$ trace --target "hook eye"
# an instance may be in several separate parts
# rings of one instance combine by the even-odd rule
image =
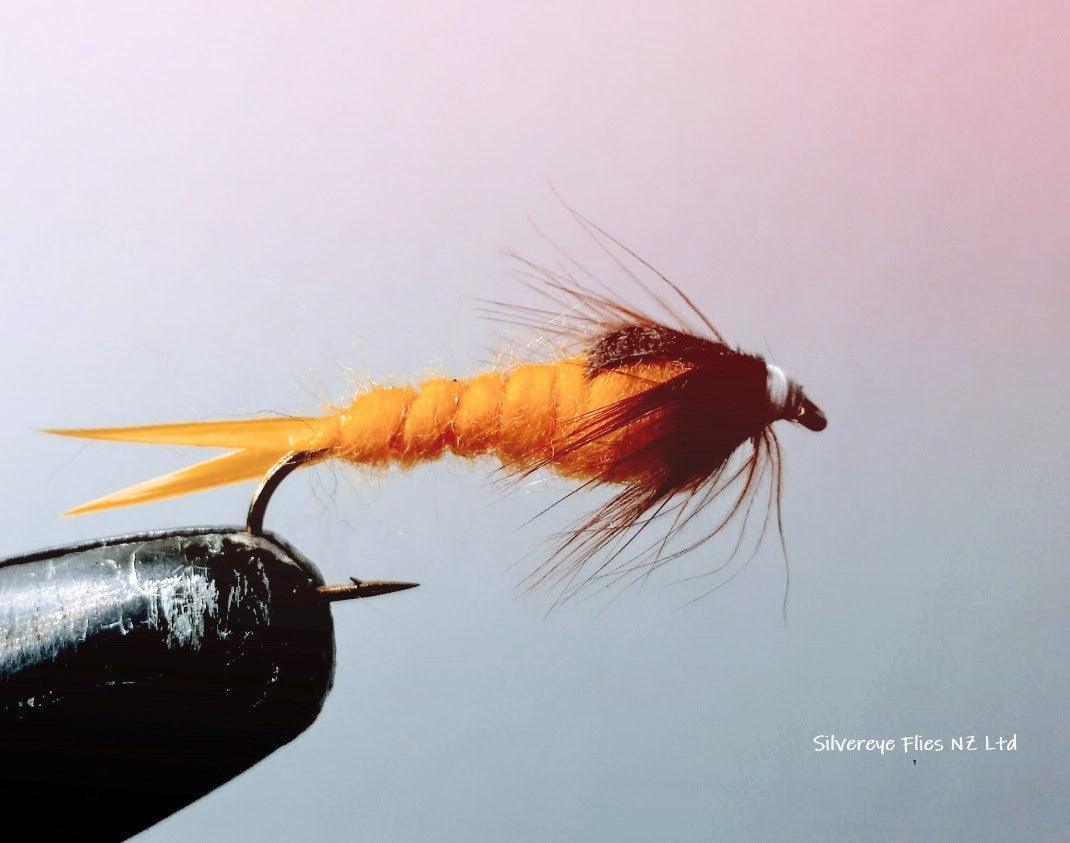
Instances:
[[[804,397],[794,420],[811,431],[819,432],[827,427],[827,419],[821,409],[809,399]]]

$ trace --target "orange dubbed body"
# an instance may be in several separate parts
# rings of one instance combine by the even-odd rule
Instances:
[[[682,371],[679,364],[641,364],[590,375],[585,359],[576,357],[553,363],[524,365],[505,373],[488,372],[467,380],[430,379],[418,387],[377,388],[358,396],[350,406],[328,417],[336,432],[324,443],[328,453],[359,465],[410,464],[438,459],[447,451],[463,457],[496,456],[504,466],[521,469],[543,463],[564,476],[586,478],[601,475],[607,468],[620,462],[617,457],[622,449],[630,450],[650,434],[651,419],[641,420],[577,451],[564,453],[578,422],[617,402],[640,393]]]

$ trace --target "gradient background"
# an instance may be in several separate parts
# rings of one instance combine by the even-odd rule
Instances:
[[[1068,826],[1068,379],[1070,66],[1066,4],[1034,3],[393,3],[9,4],[0,11],[0,283],[3,293],[3,554],[111,533],[242,519],[249,485],[139,508],[61,521],[64,507],[192,461],[189,450],[56,440],[33,432],[38,426],[111,425],[316,409],[371,379],[474,373],[504,340],[476,315],[473,297],[531,298],[509,280],[499,248],[548,257],[527,217],[589,256],[545,180],[684,285],[734,342],[776,357],[829,413],[826,433],[786,428],[786,526],[794,573],[789,623],[780,619],[783,567],[773,541],[732,585],[679,612],[694,590],[658,582],[605,610],[590,600],[543,618],[550,598],[517,595],[518,559],[595,499],[521,529],[522,522],[570,486],[550,478],[503,496],[490,487],[488,467],[455,461],[377,478],[326,468],[287,481],[268,520],[336,581],[346,576],[416,578],[424,587],[393,599],[337,606],[338,681],[319,721],[300,739],[140,840],[355,840],[1056,839]],[[1018,734],[1017,753],[860,756],[813,753],[814,734],[868,737]],[[717,561],[712,552],[677,569],[691,573]]]

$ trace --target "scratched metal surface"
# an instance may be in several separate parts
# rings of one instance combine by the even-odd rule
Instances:
[[[92,639],[102,645],[107,637],[123,638],[144,628],[158,632],[160,646],[168,650],[200,650],[207,636],[218,641],[230,637],[236,628],[251,636],[256,625],[268,623],[271,599],[270,583],[261,560],[251,553],[245,570],[235,570],[229,582],[221,583],[220,571],[209,564],[211,557],[221,555],[225,542],[246,542],[251,549],[267,542],[258,538],[212,533],[195,536],[177,536],[119,541],[39,559],[0,561],[0,679],[36,664],[60,658]],[[190,554],[191,547],[201,545],[201,565]],[[282,564],[297,564],[284,559]]]

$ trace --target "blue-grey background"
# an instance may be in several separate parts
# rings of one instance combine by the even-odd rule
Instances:
[[[504,494],[490,483],[492,465],[452,461],[383,476],[326,468],[286,481],[268,519],[337,582],[346,576],[415,578],[423,587],[399,597],[337,606],[337,684],[318,722],[298,740],[141,840],[367,840],[1060,839],[1068,817],[1067,341],[1070,195],[1067,24],[1064,3],[761,3],[8,3],[0,11],[0,272],[3,372],[2,554],[133,529],[240,521],[249,486],[65,521],[57,513],[88,498],[188,463],[201,452],[47,438],[36,427],[142,423],[318,409],[367,383],[475,373],[511,341],[475,314],[474,297],[532,301],[509,277],[498,249],[548,256],[527,218],[586,254],[546,181],[685,286],[734,342],[773,356],[809,388],[831,419],[826,433],[786,429],[785,523],[794,576],[788,624],[780,616],[784,570],[774,541],[729,586],[678,612],[693,591],[663,579],[601,611],[601,601],[578,602],[545,618],[549,595],[521,596],[514,585],[541,539],[598,501],[592,497],[525,528],[523,522],[570,486],[551,477]],[[815,754],[814,735],[897,737],[1018,734],[1017,753]],[[681,562],[681,574],[713,565],[713,553]]]

